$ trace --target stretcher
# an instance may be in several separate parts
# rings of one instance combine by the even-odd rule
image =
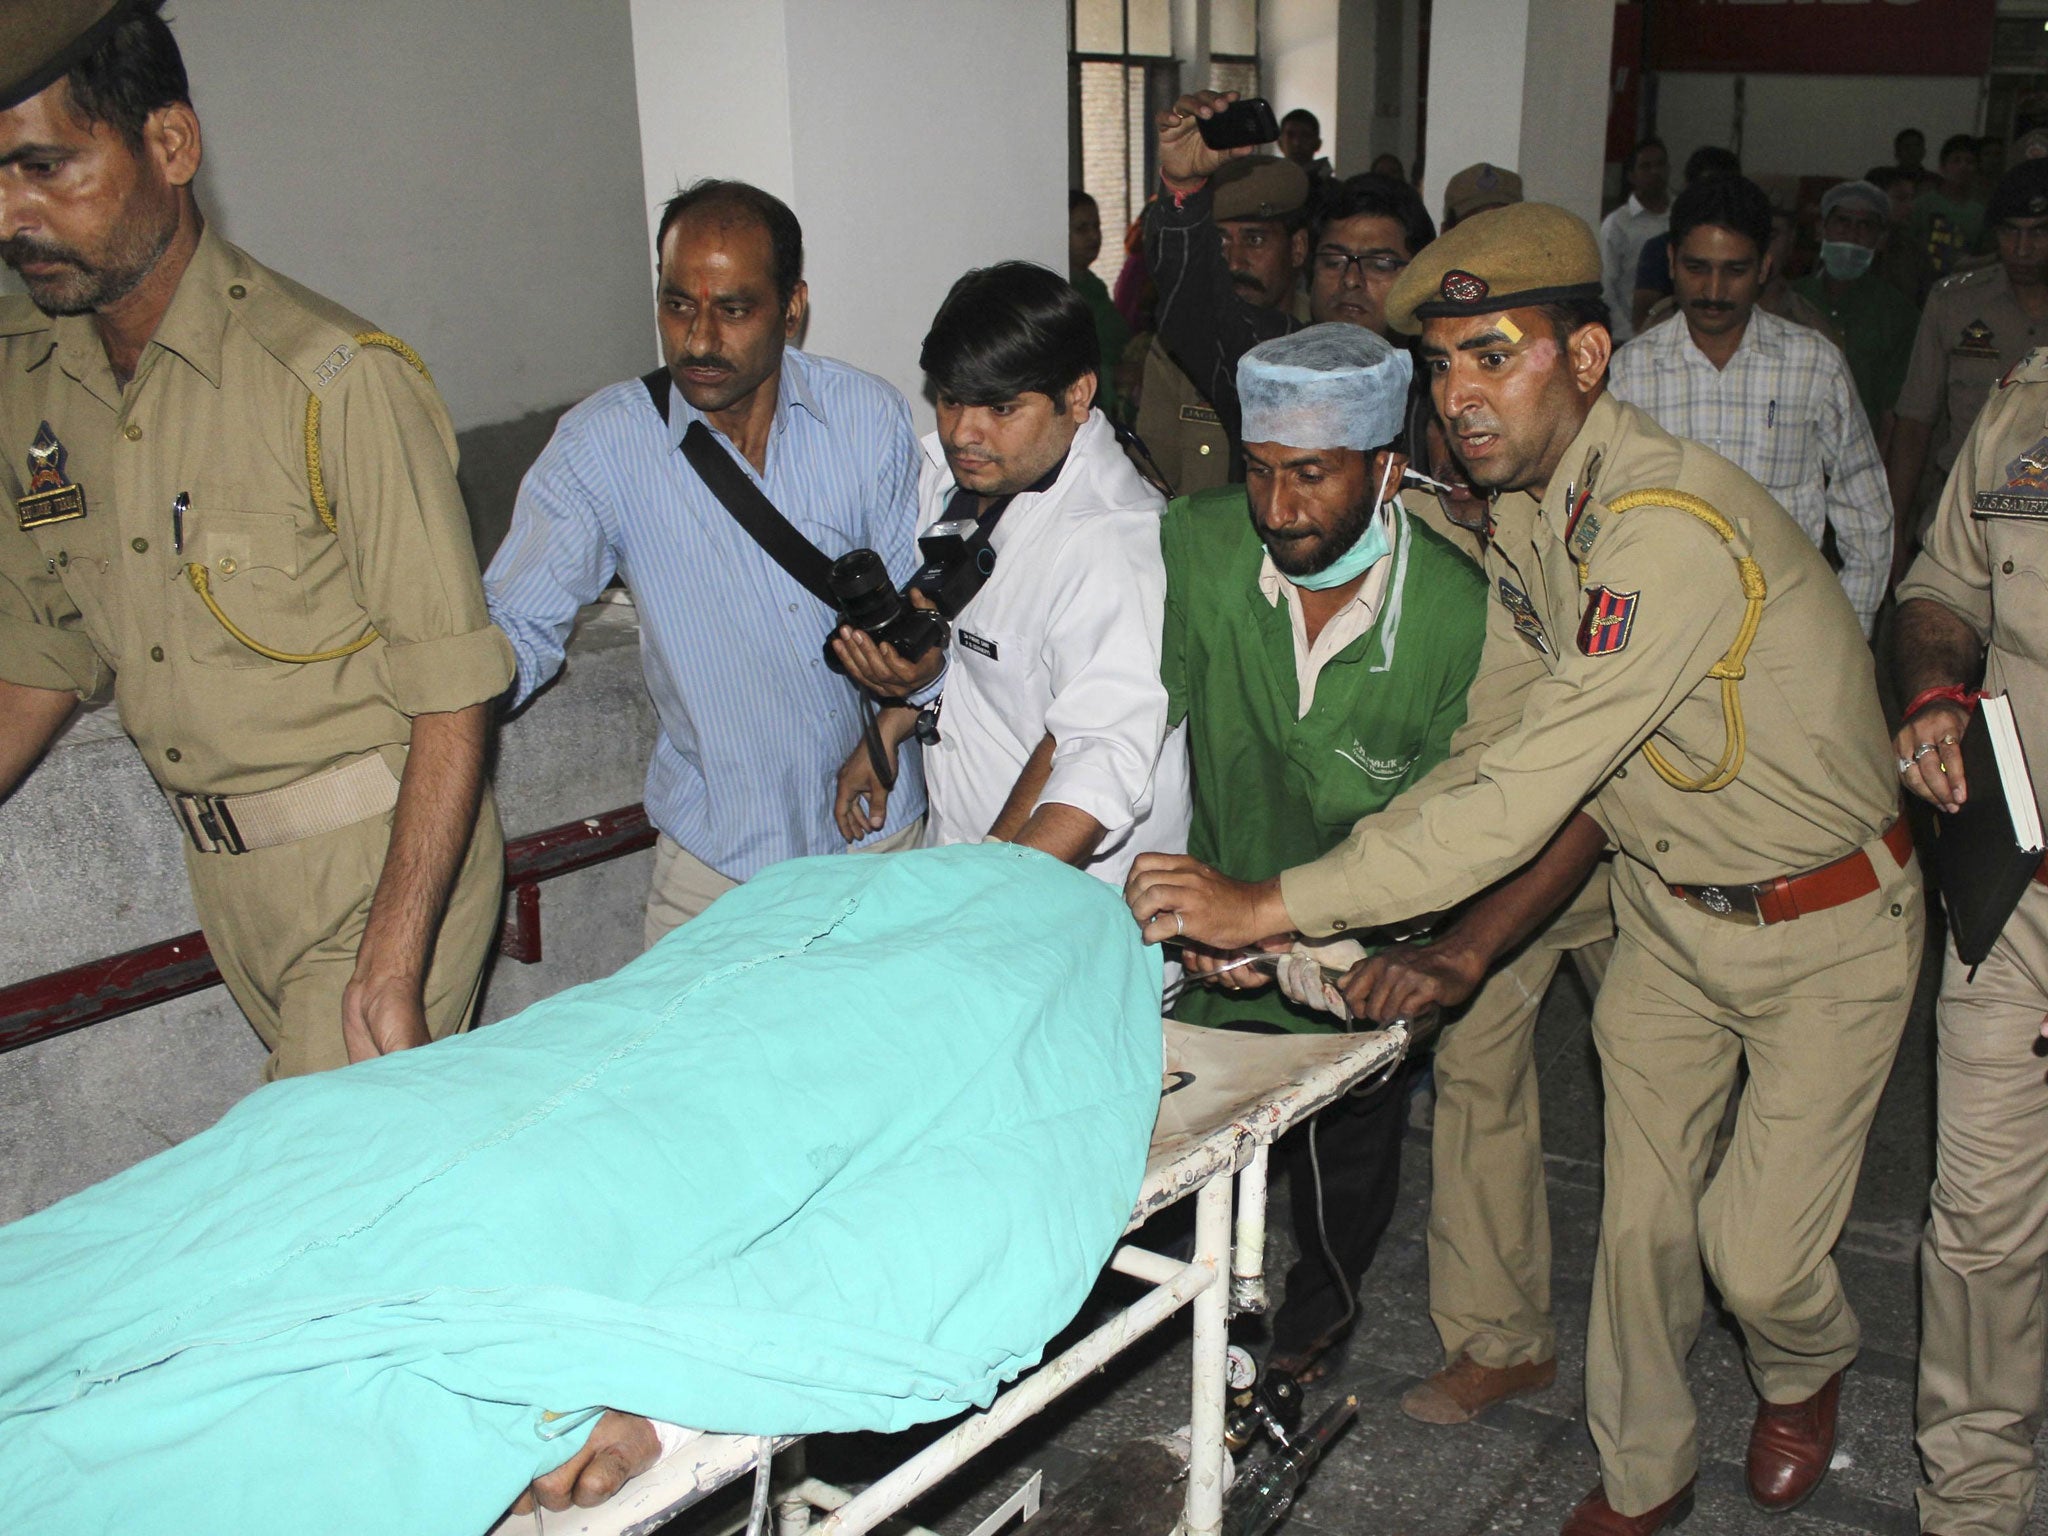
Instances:
[[[863,1536],[1186,1307],[1193,1315],[1190,1397],[1190,1455],[1181,1532],[1186,1536],[1219,1536],[1226,1480],[1224,1439],[1231,1314],[1264,1311],[1268,1156],[1279,1137],[1343,1094],[1397,1068],[1409,1043],[1404,1026],[1362,1033],[1274,1036],[1195,1028],[1167,1020],[1161,1102],[1140,1195],[1125,1232],[1185,1199],[1195,1201],[1194,1252],[1184,1261],[1126,1243],[1113,1254],[1108,1269],[1145,1283],[1149,1289],[1065,1351],[1012,1384],[986,1409],[972,1415],[857,1494],[796,1474],[772,1492],[774,1536]],[[489,1536],[649,1536],[691,1505],[750,1473],[757,1474],[757,1512],[769,1488],[765,1467],[795,1439],[686,1432],[658,1463],[598,1508],[505,1517]],[[991,1523],[1020,1506],[1014,1499]]]

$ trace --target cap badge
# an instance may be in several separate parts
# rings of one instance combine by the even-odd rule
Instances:
[[[1489,285],[1481,278],[1464,270],[1454,269],[1445,273],[1441,281],[1440,288],[1443,299],[1458,303],[1470,303],[1485,299],[1490,291]]]

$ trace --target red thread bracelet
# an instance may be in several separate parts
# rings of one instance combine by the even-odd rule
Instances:
[[[1950,702],[1970,712],[1984,695],[1980,690],[1969,689],[1958,686],[1947,685],[1928,688],[1913,699],[1904,712],[1903,720],[1909,721],[1933,702]]]

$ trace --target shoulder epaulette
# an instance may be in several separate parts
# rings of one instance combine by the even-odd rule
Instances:
[[[2003,389],[2013,384],[2030,383],[2048,383],[2048,347],[2034,349],[2010,368],[1999,382],[1999,388]]]
[[[1941,279],[1935,284],[1930,296],[1959,290],[1987,280],[1997,271],[1997,267],[1981,267],[1951,274]]]
[[[227,290],[231,311],[252,339],[316,395],[335,383],[362,349],[357,337],[375,330],[368,322],[297,283],[243,256]]]

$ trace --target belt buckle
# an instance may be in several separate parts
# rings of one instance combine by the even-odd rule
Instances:
[[[1716,917],[1739,924],[1761,927],[1766,925],[1755,887],[1747,885],[1728,886],[1714,885],[1701,885],[1685,887],[1687,898],[1697,907]]]
[[[204,853],[242,854],[249,850],[222,796],[179,793],[176,797],[176,803],[189,836],[198,850]]]

